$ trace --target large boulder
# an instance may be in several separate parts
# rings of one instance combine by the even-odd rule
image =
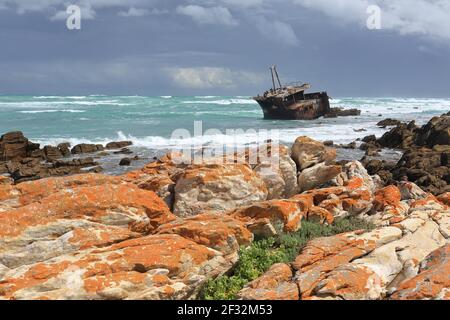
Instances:
[[[450,116],[444,115],[443,116],[437,117],[432,118],[425,126],[418,130],[416,139],[416,143],[421,146],[426,146],[432,148],[437,145],[450,145]]]
[[[268,151],[267,156],[261,155],[261,150],[258,154],[258,160],[256,165],[252,166],[253,170],[262,178],[265,183],[268,190],[268,200],[274,199],[288,198],[298,193],[297,172],[297,168],[295,163],[290,156],[288,147],[282,146],[278,146],[278,152],[273,152],[272,148],[269,144],[261,149]]]
[[[173,208],[175,183],[187,165],[183,163],[182,155],[177,153],[168,153],[159,159],[144,166],[142,169],[131,171],[121,176],[121,180],[135,184],[140,188],[146,190],[153,191],[165,201],[169,208]]]
[[[248,229],[253,232],[256,236],[265,237],[270,237],[278,234],[295,232],[301,228],[301,221],[305,219],[323,224],[329,224],[333,223],[334,219],[333,215],[326,209],[314,206],[313,197],[307,193],[301,195],[297,195],[289,199],[281,200],[273,200],[256,203],[249,206],[236,209],[226,213],[236,219],[244,222]]]
[[[336,150],[332,148],[327,147],[322,143],[305,136],[297,138],[291,150],[291,156],[297,165],[300,171],[313,166],[319,163],[324,162],[328,164],[334,161],[336,157]]]
[[[244,222],[250,230],[258,236],[273,236],[279,233],[286,232],[294,232],[301,228],[301,220],[307,217],[308,210],[312,205],[308,200],[304,201],[288,200],[273,200],[257,203],[228,212],[228,215],[236,219]]]
[[[352,109],[336,108],[330,108],[330,109],[329,113],[325,114],[324,117],[327,118],[347,117],[354,116],[360,116],[361,114],[361,110],[353,108]]]
[[[198,214],[204,211],[210,211],[223,212],[247,205],[259,201],[267,199],[268,192],[264,181],[246,165],[242,164],[234,164],[220,165],[210,164],[212,165],[193,166],[183,171],[177,181],[175,187],[175,199],[173,212],[178,216],[184,217]]]
[[[132,145],[132,141],[118,141],[114,142],[110,142],[106,144],[105,149],[109,150],[112,149],[121,149],[129,146]]]
[[[402,198],[401,192],[397,186],[389,186],[378,190],[375,192],[374,203],[374,210],[378,211],[382,211],[389,207],[396,208],[400,205],[400,202]]]
[[[302,171],[299,175],[298,179],[299,191],[301,192],[317,188],[325,184],[337,176],[342,172],[342,166],[331,165],[329,166],[324,163],[321,163],[306,169]]]
[[[398,120],[389,118],[384,120],[383,120],[377,123],[377,126],[384,128],[389,127],[397,126],[401,124],[402,122]]]
[[[66,157],[71,155],[70,148],[71,144],[68,142],[65,142],[58,144],[57,148],[58,148],[64,157]]]
[[[34,202],[19,208],[0,213],[0,263],[10,268],[45,260],[61,254],[75,251],[85,246],[91,246],[96,242],[99,246],[114,242],[115,236],[120,235],[130,238],[132,234],[146,234],[156,229],[161,225],[175,219],[161,199],[156,196],[153,192],[142,190],[131,184],[106,184],[65,189],[49,195],[38,202]]]
[[[45,146],[43,150],[46,158],[48,160],[55,160],[63,157],[63,153],[62,152],[58,147],[50,146]]]
[[[165,224],[158,228],[156,234],[177,234],[187,239],[189,239],[197,243],[219,251],[225,254],[237,253],[241,246],[249,246],[253,239],[253,235],[244,225],[244,223],[225,215],[209,214],[201,214],[196,216],[187,218],[181,218]]]
[[[381,138],[377,140],[378,144],[385,148],[395,148],[406,149],[414,145],[416,137],[416,132],[418,129],[414,121],[408,124],[402,122],[384,134]]]
[[[19,131],[15,132],[10,132],[5,134],[0,137],[0,161],[5,161],[17,159],[21,159],[27,157],[27,150],[29,143],[28,139],[24,137],[23,133]]]
[[[366,186],[363,179],[359,177],[355,177],[351,179],[343,182],[343,186],[331,187],[320,189],[316,189],[305,192],[305,194],[313,197],[314,205],[325,209],[332,213],[333,217],[361,216],[361,217],[370,212],[372,208],[373,194],[371,190]]]
[[[103,145],[99,144],[88,144],[82,143],[84,144],[79,144],[74,146],[71,150],[71,153],[74,154],[93,153],[100,151],[103,151],[104,149]]]
[[[450,146],[436,146],[432,149],[423,148],[407,150],[392,171],[394,179],[399,180],[406,180],[414,183],[427,192],[438,195],[450,191],[450,187],[448,183],[450,182],[450,166],[448,161],[447,154],[450,154]]]
[[[340,186],[344,185],[348,182],[356,178],[360,181],[362,181],[363,185],[372,193],[376,190],[377,186],[373,178],[368,172],[361,162],[357,161],[353,161],[346,163],[343,167],[342,173],[338,175],[334,181],[336,185]]]

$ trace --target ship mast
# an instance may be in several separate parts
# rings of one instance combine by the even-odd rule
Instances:
[[[278,73],[275,65],[270,67],[272,80],[273,87],[274,91],[276,91],[275,76],[276,78],[280,89],[282,88],[281,81],[280,81]]]

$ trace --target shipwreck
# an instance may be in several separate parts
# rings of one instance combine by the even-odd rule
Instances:
[[[265,119],[292,120],[313,120],[322,117],[333,117],[343,115],[359,115],[360,111],[355,109],[349,110],[345,110],[345,114],[339,114],[343,110],[336,108],[330,108],[329,97],[327,92],[306,93],[304,92],[312,87],[307,83],[293,83],[286,85],[282,85],[278,74],[276,66],[270,67],[273,87],[262,95],[254,97],[263,110]]]

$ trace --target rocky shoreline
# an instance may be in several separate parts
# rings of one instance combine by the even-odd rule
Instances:
[[[0,223],[0,299],[193,299],[205,296],[201,290],[222,277],[234,277],[240,282],[235,299],[264,300],[445,299],[450,299],[449,257],[450,247],[450,199],[449,180],[450,114],[431,119],[423,128],[390,120],[379,124],[394,127],[381,138],[367,137],[351,146],[365,150],[367,154],[361,161],[336,161],[336,149],[307,137],[299,137],[291,148],[279,146],[277,151],[269,144],[262,149],[271,150],[269,158],[261,156],[261,150],[249,150],[244,155],[245,163],[221,163],[218,159],[197,165],[178,164],[178,154],[171,153],[134,171],[118,176],[109,176],[94,172],[81,173],[85,169],[96,165],[89,160],[71,159],[78,162],[72,166],[58,156],[70,154],[68,145],[41,148],[18,133],[3,135],[0,141]],[[330,234],[320,233],[295,250],[293,260],[279,259],[242,280],[236,272],[236,266],[245,262],[242,253],[261,241],[270,241],[272,248],[286,236],[294,237],[307,228],[325,228],[349,219],[357,219],[373,226],[369,229],[350,228]],[[376,152],[385,147],[404,149],[403,157],[395,164],[375,158]],[[72,148],[70,153],[100,152],[105,147],[80,145]],[[125,150],[127,142],[120,142],[105,148]],[[274,156],[279,166],[275,168],[270,166]],[[248,162],[251,157],[258,159],[257,163]]]
[[[24,136],[21,131],[5,133],[0,138],[0,175],[7,174],[17,183],[50,177],[70,175],[89,172],[94,173],[101,173],[103,169],[96,160],[109,155],[110,153],[128,155],[134,154],[128,147],[132,145],[132,141],[117,141],[108,143],[104,146],[100,144],[79,144],[71,147],[70,143],[61,143],[56,146],[45,145],[42,149],[39,144],[31,142]],[[138,160],[137,156],[132,157],[128,156],[121,159],[118,165],[125,166],[129,166],[133,160]]]

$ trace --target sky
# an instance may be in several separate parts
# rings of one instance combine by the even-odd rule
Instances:
[[[450,97],[450,0],[78,0],[0,0],[0,94],[64,95],[95,94],[122,95],[256,95],[271,87],[269,65],[277,65],[282,82],[301,81],[310,83],[318,91],[326,90],[333,97]],[[72,4],[81,7],[81,30],[69,30],[65,22],[69,16],[65,9]],[[376,18],[370,10],[375,4],[380,10],[379,28],[370,30],[367,26],[368,19]]]

